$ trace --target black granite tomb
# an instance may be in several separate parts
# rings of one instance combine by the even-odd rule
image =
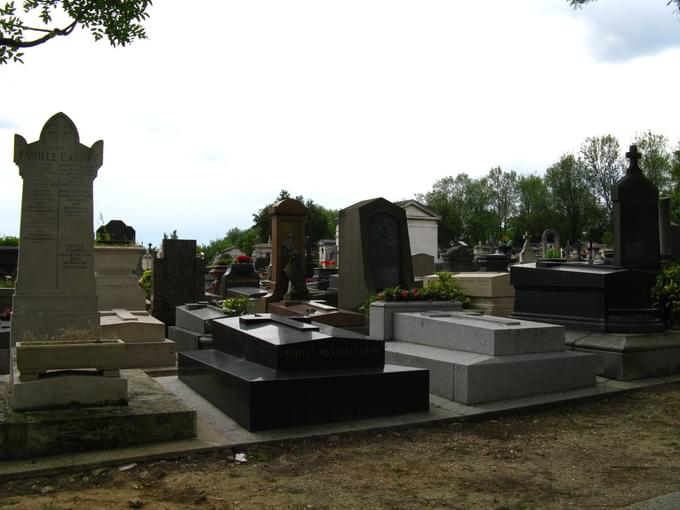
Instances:
[[[581,263],[558,262],[549,260],[511,266],[511,282],[515,289],[514,318],[561,324],[569,328],[593,331],[619,333],[649,333],[663,331],[664,325],[652,303],[650,294],[659,268],[658,192],[655,186],[644,177],[637,164],[640,155],[634,145],[627,154],[631,162],[626,175],[613,187],[615,239],[615,260],[613,265],[592,265]]]
[[[178,353],[178,375],[180,379],[242,425],[252,431],[292,426],[424,411],[429,409],[429,379],[428,370],[384,365],[384,343],[353,332],[308,323],[306,318],[293,319],[267,314],[213,320],[213,349]]]

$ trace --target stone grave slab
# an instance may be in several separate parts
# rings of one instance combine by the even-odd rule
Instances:
[[[123,363],[124,368],[174,367],[176,363],[176,347],[174,342],[165,338],[165,325],[144,311],[136,311],[132,312],[124,309],[115,309],[110,311],[101,312],[100,318],[102,339],[119,338],[124,342],[125,351]]]
[[[564,328],[556,325],[458,312],[426,312],[422,313],[399,313],[394,316],[394,340],[405,341],[444,348],[478,353],[492,356],[559,351],[563,349],[564,341]]]
[[[423,411],[429,409],[429,391],[427,370],[384,365],[384,343],[362,335],[268,314],[232,318],[217,319],[213,322],[214,348],[200,351],[180,352],[178,356],[178,374],[180,379],[249,430],[258,430]]]
[[[564,351],[564,330],[561,326],[478,315],[469,315],[458,312],[426,312],[422,313],[398,313],[393,316],[393,341],[386,343],[386,359],[389,363],[423,367],[429,369],[431,393],[466,404],[475,404],[595,386],[595,361],[594,355]]]
[[[462,311],[462,306],[459,302],[445,301],[437,301],[431,302],[421,301],[403,302],[377,301],[370,304],[369,319],[369,334],[371,338],[382,340],[391,340],[393,337],[393,329],[394,313],[400,313],[434,311]]]

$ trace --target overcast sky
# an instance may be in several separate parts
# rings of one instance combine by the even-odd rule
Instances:
[[[94,209],[96,218],[121,219],[136,228],[138,242],[160,244],[163,233],[177,229],[179,236],[204,243],[221,236],[231,227],[249,228],[253,213],[274,199],[281,188],[331,208],[344,208],[360,200],[381,196],[396,201],[430,190],[436,179],[464,172],[479,178],[495,166],[521,173],[542,173],[564,153],[577,151],[585,137],[612,133],[627,147],[638,133],[648,130],[666,135],[674,147],[680,140],[680,20],[665,0],[600,0],[576,12],[563,0],[344,0],[261,0],[253,2],[212,0],[188,3],[156,0],[147,25],[149,39],[114,49],[83,31],[25,52],[25,63],[0,66],[0,235],[18,235],[22,183],[13,160],[13,134],[21,134],[29,143],[37,140],[44,122],[59,110],[73,119],[86,146],[104,139],[104,163],[95,182]]]

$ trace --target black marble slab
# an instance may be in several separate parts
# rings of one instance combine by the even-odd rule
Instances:
[[[343,331],[338,328],[323,330],[321,326],[307,323],[309,317],[290,318],[268,314],[217,319],[213,321],[213,348],[220,351],[275,369],[284,370],[300,370],[326,368],[355,367],[378,367],[384,364],[384,342],[353,333]]]
[[[193,331],[199,333],[211,333],[211,320],[218,318],[222,318],[226,316],[224,312],[219,307],[205,303],[188,303],[176,307],[175,320],[175,325],[186,330]]]
[[[654,274],[616,266],[569,263],[556,263],[548,266],[538,263],[511,265],[511,283],[515,290],[514,310],[512,316],[520,319],[564,325],[569,328],[580,330],[605,332],[640,333],[663,331],[664,325],[657,310],[652,306],[650,292],[655,280]]]
[[[427,411],[429,407],[429,370],[389,365],[359,368],[324,370],[317,369],[291,372],[276,370],[212,349],[199,351],[178,353],[178,378],[184,382],[241,425],[251,431],[265,430],[277,428]]]

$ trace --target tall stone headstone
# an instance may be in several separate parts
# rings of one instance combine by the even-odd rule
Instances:
[[[270,294],[267,298],[267,302],[272,302],[284,299],[289,300],[307,299],[309,295],[304,282],[305,264],[305,242],[304,229],[305,207],[301,202],[293,199],[285,199],[278,202],[271,207],[269,213],[272,219],[272,250],[271,254],[272,272],[272,289]]]
[[[30,144],[20,135],[15,135],[15,152],[14,159],[23,180],[19,264],[19,274],[16,287],[12,325],[12,337],[16,341],[45,340],[49,341],[72,340],[92,340],[99,337],[99,322],[93,256],[93,182],[102,163],[103,153],[103,141],[96,142],[91,149],[79,143],[79,135],[73,122],[63,113],[58,113],[45,124],[38,141]]]
[[[339,256],[342,261],[342,267],[339,273],[338,303],[340,308],[356,309],[365,301],[367,297],[389,287],[399,286],[410,289],[413,285],[413,270],[408,231],[404,209],[382,198],[359,202],[339,212],[340,229]]]
[[[612,188],[612,196],[614,212],[615,264],[626,268],[652,272],[658,271],[660,264],[658,204],[659,200],[657,187],[643,175],[638,163],[642,156],[635,145],[631,145],[630,150],[626,155],[630,162],[626,175],[619,180]]]
[[[14,161],[18,166],[23,182],[18,276],[14,298],[11,331],[13,343],[17,344],[16,363],[19,373],[13,382],[13,406],[19,409],[71,404],[95,404],[124,401],[127,395],[127,382],[119,377],[124,345],[119,340],[101,341],[93,257],[93,182],[102,163],[103,141],[98,141],[90,149],[79,142],[78,132],[73,122],[62,112],[47,120],[38,141],[29,144],[22,136],[16,134]],[[43,379],[47,371],[96,368],[101,377],[78,379],[78,375],[70,373]]]

